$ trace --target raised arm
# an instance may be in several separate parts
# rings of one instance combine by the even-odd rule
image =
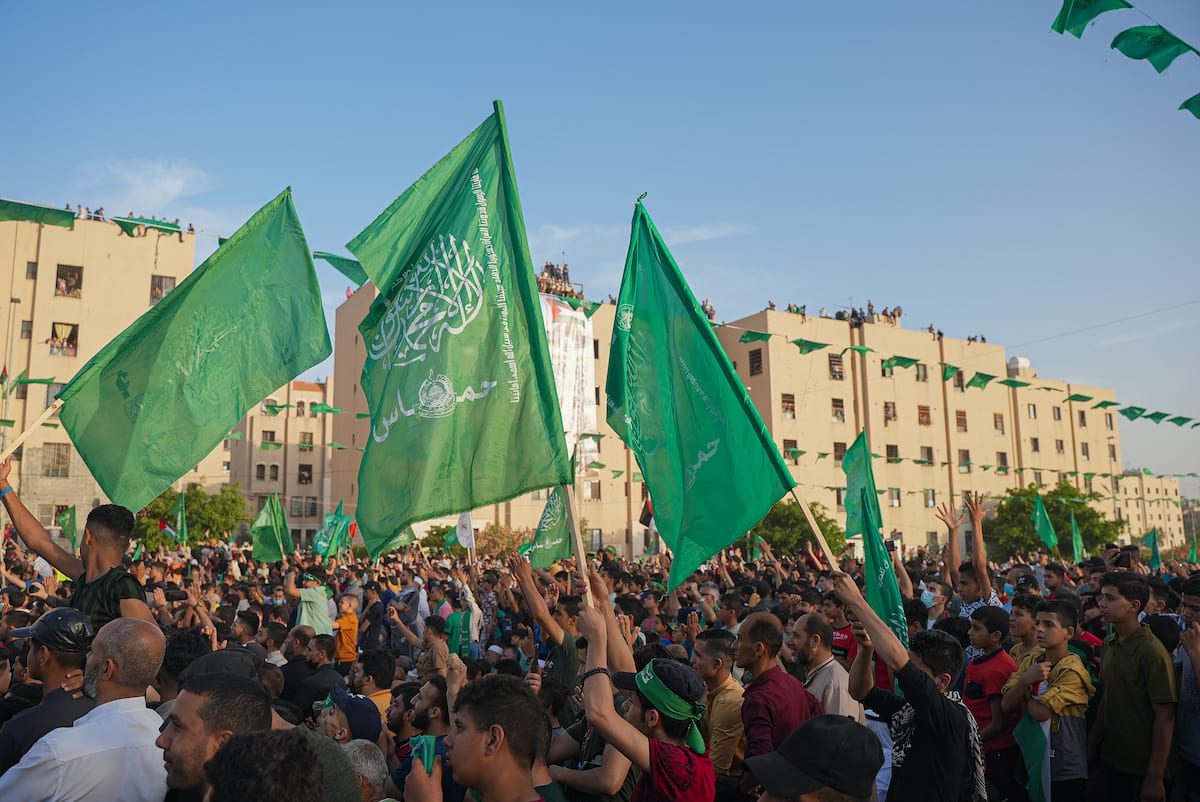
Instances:
[[[288,571],[284,577],[284,588],[285,594],[288,599],[299,600],[301,595],[300,590],[296,584],[294,571]]]
[[[847,608],[851,610],[862,624],[878,655],[893,671],[897,671],[909,662],[908,650],[887,625],[869,606],[851,577],[843,572],[835,571],[832,576],[837,594]]]
[[[961,561],[958,540],[958,531],[965,519],[964,515],[945,501],[939,507],[934,515],[947,526],[949,554],[945,560],[952,590],[957,590],[959,577],[958,568]]]
[[[83,563],[79,558],[67,552],[53,542],[48,532],[19,499],[8,480],[11,472],[11,457],[0,463],[0,492],[4,493],[2,502],[19,536],[29,549],[40,556],[73,581],[77,581],[84,571]]]
[[[550,645],[561,644],[565,635],[564,631],[552,615],[534,579],[531,566],[523,557],[513,554],[509,559],[509,567],[521,586],[521,590],[531,614],[540,627],[543,640]]]
[[[851,666],[848,682],[848,690],[851,696],[857,701],[862,701],[874,687],[874,646],[861,622],[856,621],[853,625],[852,631],[859,646]]]
[[[982,493],[975,493],[967,492],[965,500],[972,522],[972,564],[976,572],[981,589],[982,599],[986,602],[991,597],[992,591],[986,549],[983,532],[983,521],[987,512],[984,508],[984,497]]]
[[[602,613],[592,607],[584,607],[578,618],[580,630],[589,643],[582,690],[588,722],[603,738],[643,771],[650,771],[650,749],[648,737],[629,722],[615,709],[613,699],[615,689],[611,680],[606,662],[607,648],[607,627]]]
[[[894,550],[890,552],[891,559],[901,594],[904,599],[910,599],[914,598],[914,588],[908,572],[905,568],[900,559],[899,550]]]

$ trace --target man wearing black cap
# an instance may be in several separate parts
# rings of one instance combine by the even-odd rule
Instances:
[[[870,730],[845,716],[822,714],[809,719],[791,734],[776,751],[746,759],[746,766],[762,784],[764,791],[758,802],[783,802],[787,800],[824,800],[833,797],[844,802],[865,802],[872,796],[876,775],[883,762],[880,743]]]
[[[607,651],[612,647],[614,666],[634,668],[632,655],[620,634],[610,606],[603,612],[587,606],[578,615],[579,630],[588,642],[586,670],[581,677],[586,714],[590,724],[613,746],[644,772],[633,790],[633,798],[646,802],[669,800],[676,802],[712,802],[715,795],[715,771],[697,724],[704,714],[705,685],[692,667],[670,659],[653,659],[640,672],[609,672]],[[613,686],[625,692],[624,716],[618,715],[613,703]],[[592,572],[593,596],[604,582]]]
[[[0,775],[19,762],[22,756],[41,738],[54,729],[71,726],[77,719],[94,709],[94,700],[85,696],[79,697],[60,688],[69,672],[81,672],[86,662],[88,651],[95,633],[87,616],[71,608],[59,608],[48,611],[30,627],[14,630],[11,634],[14,638],[29,638],[28,666],[30,677],[42,682],[43,698],[39,705],[16,715],[0,729]]]

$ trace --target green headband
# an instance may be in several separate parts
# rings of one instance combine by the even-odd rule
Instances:
[[[702,717],[706,709],[706,704],[685,700],[669,689],[655,673],[653,659],[634,677],[638,689],[656,710],[673,719],[690,721],[691,725],[686,738],[686,744],[693,752],[703,755],[706,749],[704,740],[696,724]]]

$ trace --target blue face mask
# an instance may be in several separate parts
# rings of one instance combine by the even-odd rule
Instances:
[[[920,596],[920,600],[927,609],[933,607],[935,596],[930,590],[924,590]]]
[[[1015,589],[1012,584],[1006,582],[1004,585],[1004,592],[1006,596],[1013,596],[1015,593]]]

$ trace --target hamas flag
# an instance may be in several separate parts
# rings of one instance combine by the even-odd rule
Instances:
[[[565,507],[565,495],[561,487],[556,487],[551,490],[533,540],[518,547],[518,552],[527,557],[535,570],[545,570],[557,561],[571,557],[573,552],[569,529],[569,523]]]

